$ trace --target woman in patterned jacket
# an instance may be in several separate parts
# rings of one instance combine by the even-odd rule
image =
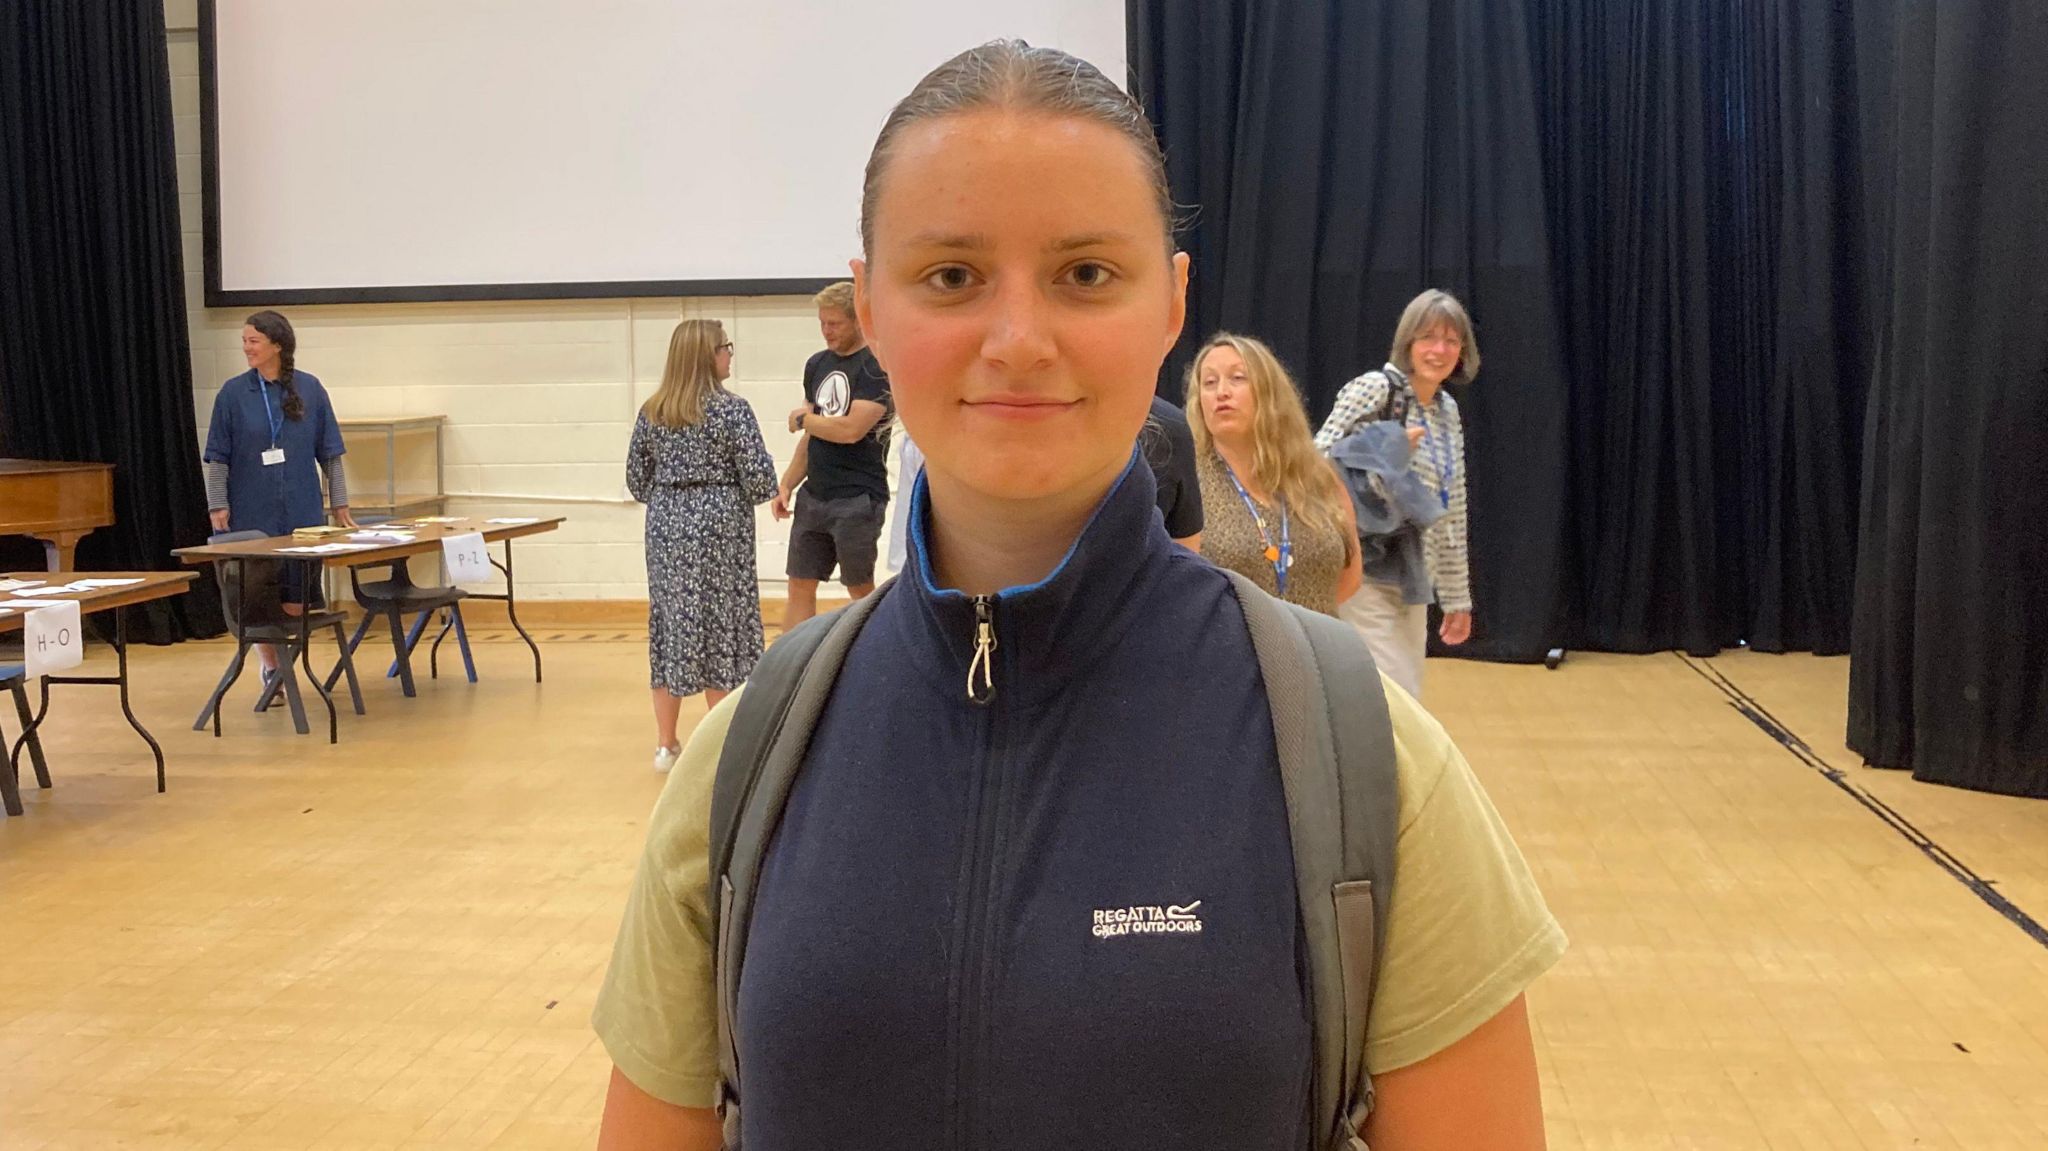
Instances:
[[[1442,387],[1448,382],[1470,383],[1479,371],[1480,355],[1466,309],[1450,294],[1433,288],[1417,296],[1403,311],[1387,364],[1346,384],[1314,442],[1323,453],[1366,424],[1387,419],[1404,425],[1410,443],[1412,472],[1442,504],[1444,514],[1423,533],[1424,554],[1435,597],[1444,614],[1440,635],[1446,644],[1459,645],[1470,637],[1473,623],[1468,559],[1464,438],[1458,404]],[[1341,606],[1340,615],[1360,631],[1381,670],[1420,699],[1426,646],[1427,603],[1407,603],[1400,587],[1367,578],[1362,589]]]

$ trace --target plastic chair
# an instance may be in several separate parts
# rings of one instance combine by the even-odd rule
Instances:
[[[0,689],[12,694],[39,789],[47,789],[52,786],[39,735],[29,727],[33,718],[28,699],[25,667],[20,664],[0,664]],[[14,756],[4,734],[4,727],[0,727],[0,758],[7,760],[0,768],[6,772],[5,805],[8,814],[19,814],[18,776]]]
[[[193,725],[195,731],[205,730],[210,719],[216,737],[221,734],[220,701],[242,673],[250,647],[264,642],[280,648],[276,679],[266,684],[256,709],[263,712],[280,690],[286,699],[298,734],[310,731],[295,667],[301,655],[301,637],[330,629],[340,651],[334,672],[326,681],[329,686],[345,673],[356,715],[366,712],[345,632],[346,616],[339,611],[315,610],[307,604],[305,620],[284,612],[280,571],[284,561],[261,559],[223,559],[215,561],[225,617],[238,646],[233,659]],[[208,543],[221,544],[268,538],[264,532],[244,531],[212,536]]]
[[[364,614],[348,644],[351,652],[359,645],[378,616],[388,620],[395,656],[385,675],[399,678],[404,695],[414,697],[416,692],[410,659],[433,612],[446,610],[448,618],[430,648],[430,678],[438,678],[438,648],[451,629],[455,634],[468,681],[475,684],[477,676],[459,605],[468,593],[457,587],[423,586],[413,583],[406,561],[391,562],[387,579],[362,582],[359,569],[351,569],[352,590]],[[325,686],[333,688],[336,673],[330,673]],[[417,617],[408,629],[404,618],[415,613]]]

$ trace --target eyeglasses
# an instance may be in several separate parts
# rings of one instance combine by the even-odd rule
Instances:
[[[728,341],[716,346],[716,351],[727,352],[734,350],[735,346],[733,342]]]

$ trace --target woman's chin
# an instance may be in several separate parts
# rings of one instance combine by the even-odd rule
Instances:
[[[1050,449],[1025,452],[989,452],[961,462],[960,466],[952,470],[959,485],[984,499],[1006,502],[1060,502],[1079,497],[1098,498],[1127,458],[1114,463],[1077,460],[1073,453]]]

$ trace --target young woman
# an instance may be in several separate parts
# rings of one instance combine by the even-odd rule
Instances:
[[[1269,593],[1332,616],[1363,582],[1356,523],[1350,498],[1333,467],[1315,449],[1304,410],[1292,380],[1269,348],[1256,339],[1220,332],[1205,345],[1190,367],[1186,402],[1206,520],[1200,551],[1214,563],[1250,577]]]
[[[217,393],[203,456],[211,524],[215,533],[255,530],[274,536],[327,522],[319,469],[325,472],[325,497],[337,525],[353,528],[342,457],[346,449],[327,393],[315,375],[295,369],[296,334],[286,317],[267,309],[248,316],[240,338],[248,371],[225,382]],[[296,616],[319,587],[306,588],[300,565],[286,564],[282,572],[286,612]],[[273,646],[259,645],[259,658],[266,674],[277,665]]]
[[[645,540],[649,593],[649,660],[658,740],[653,769],[668,772],[679,752],[676,730],[681,698],[702,692],[713,707],[750,675],[764,648],[756,569],[754,505],[767,501],[776,491],[774,468],[749,404],[722,386],[731,373],[734,349],[718,320],[690,319],[674,328],[661,386],[640,410],[629,447],[626,481],[633,497],[647,505]]]
[[[1314,444],[1324,452],[1368,423],[1392,419],[1407,427],[1414,476],[1440,501],[1443,515],[1423,533],[1423,552],[1436,599],[1444,613],[1440,636],[1449,645],[1459,645],[1471,637],[1472,621],[1467,535],[1465,448],[1458,405],[1442,386],[1447,382],[1470,383],[1479,371],[1480,355],[1467,312],[1451,294],[1433,289],[1419,295],[1403,310],[1387,364],[1380,370],[1364,374],[1343,387]],[[1368,580],[1359,593],[1343,602],[1341,615],[1361,632],[1382,671],[1420,699],[1426,650],[1427,602],[1407,603],[1399,585]]]
[[[926,464],[912,500],[911,568],[881,596],[851,649],[813,734],[759,877],[734,1022],[747,1096],[740,1142],[750,1151],[808,1148],[1182,1148],[1295,1151],[1308,1147],[1309,1014],[1296,948],[1297,899],[1272,719],[1239,602],[1225,574],[1168,539],[1136,442],[1161,364],[1183,325],[1187,257],[1172,250],[1163,159],[1139,107],[1094,67],[1058,52],[1003,41],[964,53],[927,76],[886,120],[867,169],[857,307]],[[1366,1051],[1380,1099],[1365,1134],[1377,1151],[1466,1146],[1512,1151],[1542,1146],[1540,1101],[1522,990],[1560,955],[1564,940],[1492,807],[1440,728],[1400,693],[1390,693],[1402,795],[1394,893]],[[615,1063],[600,1147],[702,1149],[720,1147],[707,839],[709,792],[734,705],[729,700],[697,727],[660,801],[594,1022]],[[1106,909],[1200,903],[1201,933],[1097,939],[1088,925]]]

